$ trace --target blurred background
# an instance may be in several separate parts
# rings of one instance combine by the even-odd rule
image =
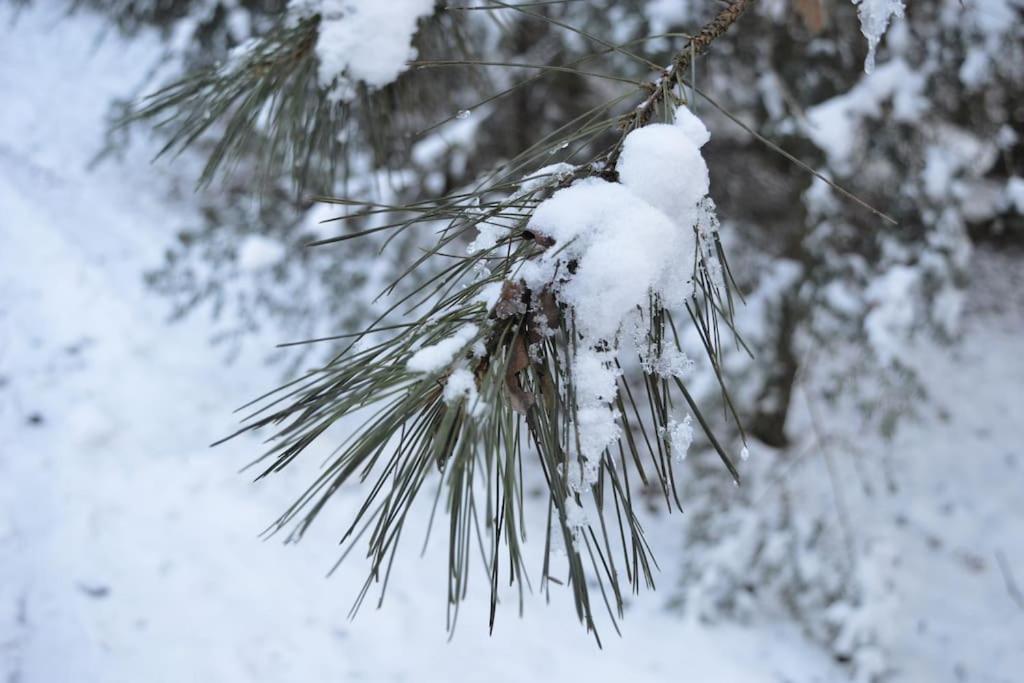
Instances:
[[[570,124],[630,87],[586,72],[645,82],[657,74],[608,46],[624,46],[656,64],[667,64],[680,42],[720,8],[697,0],[603,0],[528,4],[519,10],[442,2],[420,19],[411,38],[420,64],[382,85],[318,82],[315,54],[296,51],[278,82],[290,105],[241,118],[218,108],[234,81],[177,81],[188,73],[225,74],[254,53],[279,66],[277,47],[316,39],[315,3],[279,0],[9,0],[0,6],[0,671],[4,683],[183,681],[510,681],[566,679],[660,681],[1018,681],[1024,666],[1024,359],[1024,4],[1019,0],[941,0],[908,4],[871,58],[856,5],[849,0],[760,0],[693,70],[694,108],[712,133],[705,151],[731,273],[744,299],[735,317],[752,352],[730,351],[723,368],[750,441],[741,488],[733,485],[711,448],[699,441],[680,470],[681,516],[652,494],[643,505],[645,529],[658,561],[657,591],[631,596],[619,629],[601,624],[602,649],[577,623],[568,590],[504,600],[490,636],[487,576],[480,572],[451,639],[445,628],[446,544],[442,534],[419,552],[429,508],[413,524],[379,610],[376,593],[350,618],[367,569],[355,555],[338,566],[338,538],[363,498],[343,489],[302,544],[286,545],[259,535],[301,491],[343,433],[268,482],[238,471],[262,451],[249,434],[211,450],[207,445],[235,430],[237,407],[338,351],[335,342],[280,349],[278,343],[359,330],[384,309],[373,297],[429,243],[430,233],[411,232],[384,245],[385,235],[308,249],[306,243],[373,226],[373,219],[323,223],[346,210],[314,201],[320,195],[368,197],[395,204],[453,192],[536,144],[547,163],[574,159],[615,137],[612,129],[578,140]],[[734,441],[714,373],[698,365],[692,387]],[[896,220],[893,224],[817,179],[772,144]],[[536,479],[535,516],[546,514],[538,473]],[[529,65],[574,66],[540,73]]]

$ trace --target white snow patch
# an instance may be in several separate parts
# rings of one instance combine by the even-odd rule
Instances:
[[[565,522],[571,533],[573,545],[578,547],[578,543],[584,528],[589,525],[589,518],[585,509],[582,505],[575,500],[573,496],[566,497],[564,505],[565,515]]]
[[[1013,176],[1007,180],[1005,191],[1009,203],[1019,214],[1024,215],[1024,178],[1017,176]]]
[[[482,286],[472,301],[482,303],[488,311],[494,308],[500,299],[503,288],[502,282],[491,282]]]
[[[444,402],[450,405],[465,400],[467,411],[471,417],[478,418],[486,412],[487,407],[486,403],[480,400],[473,373],[467,367],[459,367],[454,370],[446,380],[443,395]]]
[[[286,246],[279,241],[259,234],[250,234],[245,237],[238,246],[237,255],[237,263],[239,268],[245,271],[253,272],[267,269],[281,262],[286,254]]]
[[[574,386],[578,402],[585,404],[597,403],[599,404],[611,402],[617,395],[616,380],[621,373],[614,367],[614,353],[594,351],[590,353],[578,354],[573,361],[572,374],[577,380]]]
[[[319,65],[318,75],[321,86],[332,89],[332,94],[340,100],[350,100],[355,94],[354,84],[360,81],[373,88],[380,88],[389,84],[407,69],[407,62],[416,58],[416,50],[410,45],[419,20],[434,11],[435,0],[292,0],[288,8],[294,15],[304,17],[319,14],[321,18],[316,48]]]
[[[674,419],[669,420],[667,427],[663,428],[663,436],[670,446],[672,452],[675,456],[677,461],[681,462],[686,459],[689,449],[693,442],[694,436],[694,431],[692,423],[692,416],[687,414],[681,422]]]
[[[515,196],[522,196],[535,190],[556,180],[561,176],[574,170],[574,166],[564,162],[558,162],[553,164],[547,165],[525,176],[519,184],[519,188]]]
[[[870,285],[866,293],[871,309],[864,321],[865,330],[870,344],[882,364],[888,364],[901,358],[915,321],[915,289],[919,283],[919,272],[908,266],[899,265],[892,268]]]
[[[851,90],[807,109],[808,137],[828,155],[830,165],[841,173],[848,173],[852,168],[855,152],[864,147],[864,120],[882,116],[882,104],[891,100],[893,120],[900,122],[916,121],[929,105],[923,93],[927,78],[900,57],[889,61],[863,78]]]
[[[494,248],[501,239],[509,234],[509,229],[490,222],[482,221],[477,224],[476,228],[478,233],[475,239],[468,245],[466,250],[468,254],[472,255],[481,252],[485,252]]]
[[[685,25],[693,13],[690,0],[650,0],[643,4],[643,10],[648,20],[652,34],[660,34],[666,32],[669,28]]]
[[[408,360],[406,366],[409,371],[428,373],[438,372],[451,364],[457,353],[463,349],[472,342],[479,330],[475,324],[466,324],[455,331],[453,335],[437,343],[420,348]]]

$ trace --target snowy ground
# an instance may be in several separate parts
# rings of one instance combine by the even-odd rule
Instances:
[[[238,441],[212,451],[205,446],[232,427],[232,409],[278,381],[277,371],[244,356],[228,366],[210,345],[202,318],[167,326],[165,303],[145,290],[140,273],[157,262],[173,231],[193,215],[189,179],[148,162],[152,150],[137,144],[124,160],[88,167],[100,145],[107,102],[137,84],[160,51],[154,38],[96,40],[102,23],[84,14],[67,19],[43,10],[25,10],[13,24],[7,6],[0,11],[0,483],[0,679],[6,683],[240,681],[509,681],[542,680],[749,682],[845,680],[845,674],[791,623],[707,627],[664,609],[665,593],[639,596],[627,612],[621,639],[606,629],[603,651],[577,625],[566,594],[547,604],[533,595],[521,620],[512,604],[504,605],[493,637],[487,637],[486,585],[478,582],[451,643],[444,632],[444,539],[438,537],[422,560],[411,543],[380,611],[370,604],[351,622],[346,615],[365,574],[358,560],[323,578],[336,557],[337,522],[356,500],[346,497],[301,545],[288,547],[256,538],[303,482],[300,471],[256,487],[236,472],[256,451],[254,441]],[[964,341],[956,350],[923,349],[931,391],[948,416],[906,429],[893,444],[861,443],[884,458],[897,490],[865,495],[853,474],[845,480],[852,525],[890,552],[882,574],[892,600],[887,644],[902,681],[1014,681],[1024,669],[1024,606],[1015,603],[1007,582],[1024,588],[1024,450],[1024,357],[1018,349],[1024,318],[1013,270],[992,258],[973,297],[992,306],[969,317]],[[672,518],[650,521],[662,565],[677,549]]]

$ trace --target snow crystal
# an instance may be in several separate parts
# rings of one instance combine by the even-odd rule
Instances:
[[[471,417],[477,418],[483,415],[487,408],[487,404],[480,400],[474,375],[467,367],[459,367],[450,374],[445,383],[443,398],[448,405],[456,404],[464,399],[467,411]]]
[[[672,347],[662,349],[659,354],[652,349],[648,349],[641,338],[635,337],[635,340],[644,372],[648,374],[656,375],[662,378],[673,378],[683,379],[692,374],[696,363],[684,352]]]
[[[435,344],[422,347],[411,356],[406,365],[407,369],[414,372],[433,373],[441,370],[450,364],[458,352],[468,345],[478,333],[478,327],[473,324],[467,324],[456,330],[453,335]]]
[[[373,88],[380,88],[394,81],[407,67],[407,62],[416,57],[416,50],[410,44],[420,18],[430,15],[434,10],[435,0],[292,0],[289,8],[296,16],[311,16],[317,14],[321,17],[316,48],[319,65],[319,82],[324,87],[332,88],[332,94],[341,100],[349,100],[355,95],[354,82],[361,81]]]
[[[243,239],[237,248],[237,263],[240,269],[250,272],[254,272],[267,269],[279,263],[285,257],[286,247],[280,241],[264,236],[256,234],[250,234]]]
[[[904,13],[904,5],[903,0],[852,0],[857,5],[861,26],[861,30],[868,42],[868,54],[865,60],[865,72],[870,74],[874,71],[877,46],[889,25],[891,18],[902,18]]]
[[[696,228],[703,264],[714,287],[720,292],[726,292],[724,269],[718,257],[717,240],[720,225],[718,221],[713,200],[709,197],[705,197],[698,206]]]
[[[667,427],[663,429],[663,437],[669,444],[677,460],[681,462],[687,457],[688,451],[693,442],[694,434],[692,423],[692,416],[687,414],[682,422],[673,419],[669,421]]]

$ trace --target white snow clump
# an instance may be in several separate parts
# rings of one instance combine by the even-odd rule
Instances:
[[[638,307],[645,308],[652,293],[667,305],[680,303],[692,293],[692,274],[698,245],[694,228],[714,206],[707,198],[709,183],[708,169],[699,149],[710,137],[702,122],[683,106],[676,111],[674,124],[651,124],[631,132],[625,139],[617,167],[620,183],[590,177],[560,190],[536,207],[528,229],[551,238],[555,244],[534,260],[524,263],[519,275],[534,292],[551,286],[561,302],[571,307],[577,331],[581,336],[571,370],[577,405],[575,432],[578,436],[580,461],[570,469],[569,484],[576,491],[585,491],[596,482],[603,451],[619,437],[618,413],[611,405],[616,396],[619,371],[615,364],[621,328]],[[685,454],[687,428],[693,438],[689,421],[678,423],[674,440]],[[678,358],[673,366],[685,366],[685,358]],[[670,371],[682,372],[684,367],[673,367]]]
[[[473,373],[467,367],[461,366],[452,371],[445,383],[443,397],[446,404],[456,404],[461,400],[465,399],[466,410],[471,417],[476,418],[482,416],[488,406],[480,399]]]
[[[407,67],[407,62],[416,57],[416,50],[411,45],[419,19],[434,12],[435,0],[290,0],[289,9],[293,16],[307,17],[319,14],[321,18],[315,50],[319,61],[318,78],[321,86],[332,89],[332,95],[339,101],[351,100],[356,94],[355,84],[360,81],[373,88],[381,88],[393,82]]]
[[[476,336],[479,330],[475,324],[466,324],[455,331],[453,335],[435,344],[422,347],[413,354],[406,363],[407,369],[414,372],[431,373],[438,372],[451,364],[457,353],[466,347]]]

